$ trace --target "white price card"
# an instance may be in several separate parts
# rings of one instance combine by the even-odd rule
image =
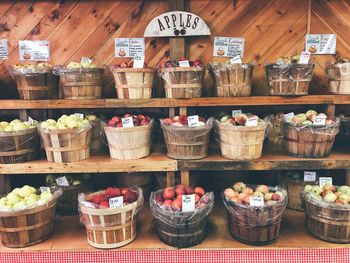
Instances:
[[[144,66],[144,64],[145,56],[135,56],[133,62],[133,68],[143,68]]]
[[[74,115],[80,118],[81,119],[85,118],[84,117],[84,114],[80,113],[75,113]]]
[[[183,61],[179,61],[179,66],[182,67],[190,67],[189,61],[187,60],[181,60]]]
[[[245,125],[246,126],[257,126],[258,124],[258,118],[257,116],[255,117],[249,117]]]
[[[19,50],[20,60],[23,61],[27,60],[30,61],[49,61],[50,59],[50,45],[49,41],[46,40],[42,41],[36,41],[22,40],[24,41],[19,41]]]
[[[134,127],[133,120],[131,116],[130,117],[122,118],[122,126],[125,127]]]
[[[322,116],[317,116],[315,117],[314,122],[313,124],[316,125],[325,125],[326,123],[326,116],[324,116],[320,115]]]
[[[82,57],[81,59],[81,63],[84,64],[91,64],[92,62],[93,61],[89,58],[87,57]]]
[[[243,59],[244,50],[245,40],[244,38],[228,37],[214,37],[214,41],[213,56],[224,57],[230,57],[234,58],[234,57],[238,56]]]
[[[3,60],[8,58],[8,43],[7,39],[0,39],[0,60]]]
[[[185,212],[193,212],[195,209],[195,195],[193,194],[189,195],[183,195],[182,198],[182,211]]]
[[[51,192],[50,187],[46,187],[42,186],[40,188],[41,193],[46,192]]]
[[[232,110],[232,115],[233,117],[238,115],[242,114],[242,110]]]
[[[236,56],[232,58],[228,61],[232,64],[235,64],[242,63],[241,57],[240,56]]]
[[[31,125],[35,124],[34,123],[34,119],[32,119],[29,115],[28,117],[28,123]]]
[[[145,56],[145,42],[144,38],[115,38],[115,57],[130,57],[141,56]]]
[[[294,116],[294,112],[292,112],[285,114],[284,117],[286,121],[291,121],[291,120]]]
[[[56,182],[58,186],[69,186],[69,183],[66,177],[67,176],[64,176],[56,178]]]
[[[310,171],[304,171],[304,182],[315,182],[316,180],[316,172]]]
[[[118,196],[120,197],[109,198],[109,207],[111,208],[115,208],[123,206],[124,200],[123,201],[123,196]]]
[[[188,127],[198,127],[199,125],[199,117],[198,115],[194,115],[192,116],[188,116]]]
[[[322,188],[325,184],[330,183],[328,184],[333,184],[332,181],[332,177],[320,177],[319,180],[319,186]]]
[[[305,51],[301,52],[301,53],[299,61],[299,64],[308,64],[309,62],[310,57],[311,53],[308,51]]]
[[[305,51],[309,51],[312,54],[335,54],[336,52],[336,35],[334,34],[306,34]]]
[[[256,197],[252,196],[250,198],[250,206],[257,206],[259,207],[264,206],[264,197],[260,196]]]

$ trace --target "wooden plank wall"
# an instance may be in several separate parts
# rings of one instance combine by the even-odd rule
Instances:
[[[21,1],[0,1],[0,38],[7,38],[9,42],[10,58],[5,61],[0,61],[0,98],[12,98],[17,96],[14,84],[9,75],[7,69],[8,65],[18,62],[18,41],[23,39],[34,40],[50,39],[53,64],[66,64],[73,60],[80,60],[81,56],[93,57],[96,63],[107,65],[117,62],[114,56],[114,37],[142,37],[145,28],[152,18],[169,10],[168,1],[140,0],[122,0],[110,1],[106,0],[72,1],[65,0],[41,1]],[[279,56],[299,53],[304,48],[304,37],[309,27],[311,33],[336,33],[338,37],[337,53],[342,56],[350,56],[350,45],[348,41],[350,34],[350,0],[311,0],[310,6],[307,0],[236,0],[232,1],[224,0],[190,0],[186,2],[188,10],[200,16],[208,23],[212,33],[212,37],[198,37],[187,40],[189,57],[193,59],[198,57],[207,62],[212,60],[212,45],[214,36],[243,36],[246,40],[245,61],[254,62],[256,66],[254,74],[254,94],[266,94],[266,81],[263,67],[265,63],[274,61]],[[154,66],[165,57],[169,57],[169,50],[168,39],[146,39],[146,61],[150,66]],[[312,90],[313,93],[325,93],[326,80],[324,72],[324,62],[332,56],[317,56],[316,75]],[[114,96],[112,77],[108,76],[104,97]],[[211,82],[207,76],[206,80],[207,94],[211,94]]]

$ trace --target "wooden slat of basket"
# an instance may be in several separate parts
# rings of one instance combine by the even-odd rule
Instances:
[[[24,150],[11,151],[5,152],[0,152],[0,156],[5,156],[20,155],[28,153],[32,153],[36,151],[35,149],[26,149]]]
[[[52,146],[56,149],[60,147],[60,141],[58,135],[59,134],[49,134]],[[53,151],[52,153],[55,161],[58,162],[63,162],[61,153],[56,151]]]

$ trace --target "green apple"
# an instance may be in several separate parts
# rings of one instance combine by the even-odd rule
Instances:
[[[80,185],[82,182],[81,181],[76,179],[76,180],[73,181],[72,185]]]
[[[346,185],[344,185],[337,188],[338,193],[339,192],[346,194],[350,194],[350,187]]]
[[[305,185],[304,190],[305,192],[310,193],[312,192],[313,186],[311,185]]]
[[[7,203],[7,197],[2,197],[0,200],[0,205],[5,206]]]
[[[54,175],[50,174],[46,176],[46,183],[50,185],[55,184],[56,183],[56,179]]]
[[[350,201],[350,194],[341,194],[339,197],[339,199],[345,200],[345,201],[349,203]]]
[[[16,194],[12,192],[8,194],[7,197],[7,204],[10,205],[15,205],[13,204],[17,203],[21,201],[21,198]]]
[[[68,127],[67,128],[66,124],[59,122],[58,121],[57,128],[60,129],[67,129]]]
[[[28,207],[25,201],[21,200],[23,201],[18,202],[13,205],[13,210],[17,211],[27,209]]]
[[[52,200],[53,198],[53,194],[51,192],[45,191],[46,192],[42,192],[40,196],[40,200],[44,200],[45,202],[46,203]]]
[[[89,120],[87,121],[93,122],[97,120],[98,119],[96,115],[95,115],[90,114],[85,117]]]
[[[4,128],[8,126],[9,124],[9,123],[5,121],[1,121],[0,123],[0,127]]]
[[[73,120],[72,120],[68,122],[67,123],[68,128],[77,128],[78,126],[78,125],[77,121]]]
[[[315,185],[314,187],[313,185],[312,192],[314,195],[321,195],[322,191],[322,188],[319,186]]]
[[[338,196],[333,193],[333,192],[329,192],[324,196],[323,200],[326,202],[330,203],[334,203],[336,201],[337,197]]]
[[[10,124],[11,125],[15,124],[16,123],[22,123],[19,119],[15,119],[11,121]]]
[[[22,198],[24,198],[32,194],[35,194],[36,193],[36,189],[27,185],[23,186],[18,192],[18,195]]]
[[[15,131],[19,131],[28,129],[28,128],[25,124],[21,123],[15,123],[11,126],[13,126],[13,130]]]
[[[4,131],[7,132],[11,132],[15,130],[13,128],[12,125],[7,125],[9,126],[5,127]]]

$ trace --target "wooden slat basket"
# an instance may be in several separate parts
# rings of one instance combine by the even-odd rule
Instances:
[[[212,77],[215,83],[216,87],[216,95],[219,97],[242,97],[251,95],[251,85],[253,70],[254,66],[250,64],[243,64],[211,64],[209,68]]]
[[[105,124],[104,129],[107,139],[111,158],[115,159],[124,160],[131,160],[143,158],[150,155],[151,141],[151,135],[153,123],[153,119],[148,125],[133,127],[110,127]]]
[[[262,207],[251,207],[243,204],[239,204],[226,200],[222,193],[222,198],[227,209],[228,225],[231,236],[241,242],[254,245],[261,245],[271,243],[279,237],[280,227],[283,213],[285,210],[288,200],[287,191],[280,187],[274,187],[273,190],[280,191],[287,197],[284,200],[273,205],[266,205]]]
[[[302,192],[302,196],[304,204],[306,223],[308,229],[311,234],[317,238],[327,241],[337,243],[350,243],[350,208],[347,204],[347,206],[329,203],[313,198],[311,194],[309,193]]]
[[[64,99],[96,99],[101,98],[102,94],[102,89],[104,72],[104,68],[58,68],[53,71],[60,76],[60,84],[63,91]]]
[[[165,140],[167,148],[167,156],[174,159],[202,159],[208,156],[208,147],[210,134],[213,124],[213,119],[211,118],[207,120],[206,125],[201,127],[181,127],[168,125],[164,125],[161,119],[161,126]]]
[[[168,245],[180,248],[188,248],[200,244],[205,238],[207,231],[207,226],[208,216],[212,210],[214,205],[214,193],[207,193],[205,198],[209,198],[209,202],[202,208],[198,208],[193,212],[185,212],[173,211],[169,208],[161,207],[155,199],[156,193],[160,191],[151,193],[150,204],[152,213],[155,218],[155,224],[159,238],[163,242]]]
[[[136,202],[116,208],[102,208],[100,209],[88,207],[80,201],[79,206],[81,221],[85,226],[87,234],[87,242],[92,246],[97,248],[108,249],[117,248],[128,244],[134,240],[137,234],[137,215],[144,202],[142,190],[137,187],[138,197]],[[89,200],[97,192],[86,196],[85,200]]]
[[[313,76],[314,64],[289,64],[283,65],[275,64],[271,64],[265,66],[266,73],[269,86],[269,94],[272,95],[293,96],[308,95],[309,86]]]
[[[166,98],[192,98],[201,97],[202,87],[202,81],[203,83],[205,69],[201,67],[175,67],[173,68],[165,68],[161,70],[161,77],[162,75],[165,90],[165,94]]]
[[[92,136],[92,126],[88,126],[83,128],[66,129],[62,130],[58,129],[53,130],[45,129],[40,129],[41,136],[45,149],[48,161],[53,162],[74,162],[86,159],[90,157],[90,144]]]
[[[154,69],[148,68],[111,68],[111,72],[113,73],[117,95],[119,99],[147,99],[151,98],[152,94],[152,90],[154,77]]]
[[[0,163],[14,163],[25,162],[33,160],[37,157],[38,152],[39,140],[37,128],[35,127],[29,129],[20,131],[4,132],[0,132]]]
[[[16,248],[30,246],[42,242],[47,239],[52,235],[54,228],[55,213],[57,201],[63,191],[59,188],[51,188],[53,189],[54,198],[49,203],[30,209],[20,211],[8,212],[0,212],[0,235],[2,244],[8,247]]]
[[[220,142],[220,147],[222,156],[229,159],[240,160],[251,160],[260,158],[262,153],[264,139],[267,126],[265,122],[259,119],[258,125],[254,127],[242,126],[235,126],[222,124],[216,120],[215,122],[216,130],[218,134]]]
[[[287,122],[283,122],[283,131],[285,143],[285,148],[287,153],[294,156],[301,157],[308,157],[319,158],[328,156],[330,153],[336,136],[339,131],[339,123],[332,125],[314,126],[316,125],[304,126],[298,126]]]
[[[342,94],[349,95],[350,93],[350,61],[345,63],[327,64],[326,67],[326,72],[329,79],[329,87],[330,93],[335,94]]]

